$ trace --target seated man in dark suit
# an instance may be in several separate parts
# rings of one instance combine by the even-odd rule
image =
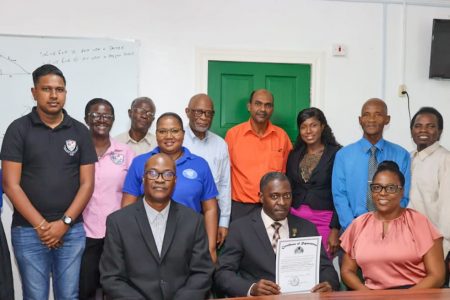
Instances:
[[[101,280],[102,287],[108,296],[113,299],[204,299],[211,286],[214,267],[208,249],[208,242],[204,225],[203,217],[189,208],[172,201],[171,196],[176,182],[175,165],[172,159],[165,154],[156,154],[149,159],[145,165],[144,182],[145,198],[110,215],[107,220],[107,228],[103,254],[100,262]]]
[[[280,293],[280,288],[275,282],[276,254],[276,240],[280,238],[288,238],[314,236],[319,235],[314,225],[308,221],[288,214],[290,209],[292,199],[291,187],[288,179],[283,173],[271,172],[263,176],[260,182],[260,190],[259,195],[262,208],[245,217],[231,223],[228,236],[218,260],[219,265],[215,275],[215,281],[218,289],[231,297],[244,296],[276,295]],[[311,292],[322,292],[338,290],[339,282],[337,274],[322,247],[320,261],[320,283],[313,288]]]

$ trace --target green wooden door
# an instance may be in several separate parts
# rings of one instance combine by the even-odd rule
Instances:
[[[216,113],[211,127],[212,131],[224,137],[228,129],[247,120],[249,116],[246,105],[252,90],[263,88],[270,90],[274,96],[274,112],[270,121],[286,130],[292,141],[296,140],[297,133],[296,118],[299,111],[310,106],[310,87],[311,65],[305,64],[265,63],[244,62],[208,61],[208,93],[213,100]]]

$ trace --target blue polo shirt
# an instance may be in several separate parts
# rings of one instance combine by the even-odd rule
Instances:
[[[218,195],[218,192],[211,171],[207,162],[202,158],[193,154],[186,148],[182,146],[183,154],[176,162],[176,171],[177,179],[175,188],[172,196],[172,200],[191,208],[197,212],[202,212],[201,202],[207,200],[214,198]],[[160,148],[158,146],[150,152],[135,157],[128,171],[123,188],[123,192],[138,197],[143,195],[143,177],[145,164],[150,157],[160,152]]]

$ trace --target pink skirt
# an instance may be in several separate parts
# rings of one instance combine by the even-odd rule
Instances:
[[[330,259],[332,258],[328,250],[328,238],[331,230],[329,227],[332,217],[334,211],[324,210],[315,210],[311,209],[308,205],[302,205],[296,209],[291,206],[290,212],[291,214],[305,219],[313,223],[316,227],[319,233],[322,237],[322,242],[327,254]]]

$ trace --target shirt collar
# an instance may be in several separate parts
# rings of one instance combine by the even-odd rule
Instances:
[[[244,127],[243,129],[245,134],[250,132],[257,136],[259,135],[253,130],[253,129],[251,125],[251,118],[246,122],[244,123]],[[268,135],[273,132],[275,132],[275,128],[269,119],[268,124],[268,125],[265,132],[264,133],[261,137],[264,137]]]
[[[359,141],[359,142],[363,150],[363,152],[369,152],[370,150],[373,145],[364,137]],[[379,151],[383,151],[384,149],[385,144],[385,140],[382,138],[374,145]]]
[[[185,131],[191,140],[198,139],[196,140],[203,141],[207,141],[210,135],[210,133],[208,129],[205,134],[205,138],[201,140],[201,139],[198,138],[192,130],[190,126],[188,124],[185,128]]]
[[[38,112],[37,114],[37,108],[38,107],[34,106],[30,114],[31,122],[35,125],[41,125],[49,127],[40,119]],[[58,126],[53,129],[56,129],[62,127],[69,127],[72,125],[72,121],[70,117],[65,110],[66,109],[62,109],[62,112],[64,116],[63,121]]]
[[[135,141],[130,135],[128,130],[127,135],[127,143],[130,142],[136,144],[140,143],[140,142],[144,141],[149,145],[151,145],[152,141],[151,137],[151,133],[147,132],[147,133],[141,141]]]
[[[263,221],[264,225],[266,229],[266,230],[273,227],[271,225],[276,221],[274,220],[270,217],[264,212],[264,209],[261,209],[261,217]],[[287,222],[287,218],[284,219],[279,221],[278,221],[281,225],[282,227],[286,227],[286,229],[288,224]]]
[[[170,200],[167,206],[160,212],[151,207],[145,200],[146,199],[143,199],[145,210],[150,223],[153,223],[158,215],[162,215],[165,221],[167,219],[170,206]]]
[[[193,159],[193,155],[186,147],[182,146],[183,153],[181,157],[177,159],[176,164],[177,165],[179,165],[189,159]],[[152,157],[155,154],[160,153],[160,147],[158,146],[157,145],[150,153]]]
[[[417,149],[413,151],[412,156],[412,158],[419,157],[420,160],[423,160],[429,156],[431,156],[440,146],[440,145],[439,141],[437,141],[431,145],[423,150],[419,152]]]

